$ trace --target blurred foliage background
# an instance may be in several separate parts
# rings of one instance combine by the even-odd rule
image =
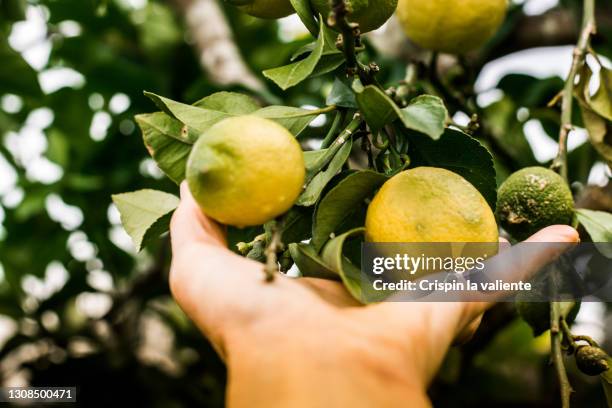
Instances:
[[[0,377],[3,385],[79,386],[79,406],[107,406],[117,402],[146,407],[223,406],[226,369],[209,345],[171,300],[167,283],[169,257],[167,237],[136,254],[120,224],[118,212],[111,203],[111,194],[147,188],[176,192],[176,186],[162,175],[145,151],[133,115],[157,110],[141,92],[147,90],[189,103],[219,90],[248,91],[264,103],[322,106],[334,80],[330,75],[313,78],[285,93],[263,79],[261,70],[285,64],[293,52],[310,40],[295,16],[278,22],[253,19],[216,0],[0,0]],[[439,58],[439,68],[448,82],[463,93],[478,92],[489,137],[484,141],[494,153],[500,182],[513,169],[548,161],[542,151],[558,137],[558,109],[545,107],[563,85],[560,77],[503,72],[492,89],[474,91],[474,82],[490,61],[517,67],[510,54],[539,47],[560,47],[569,60],[578,29],[580,1],[533,1],[513,3],[505,25],[497,37],[480,52],[460,61],[450,57]],[[430,394],[438,406],[558,406],[555,376],[549,364],[547,334],[533,340],[528,326],[516,319],[512,305],[503,304],[490,311],[472,342],[452,350]],[[408,43],[393,22],[369,37],[367,54],[381,66],[380,81],[390,85],[404,78],[408,65],[421,75],[426,68],[422,52]],[[588,143],[576,144],[570,155],[570,173],[581,207],[611,211],[612,203],[606,168]],[[605,349],[612,350],[612,325],[607,304],[585,304],[576,324],[603,342]],[[570,364],[575,406],[605,406],[600,383],[579,374]],[[612,58],[612,4],[600,0],[600,32],[593,43],[602,56]],[[305,147],[321,138],[326,126],[322,117],[301,137]],[[245,70],[223,76],[226,59]],[[236,47],[216,54],[208,48],[231,41]],[[458,123],[467,119],[458,106],[448,105]],[[534,3],[543,10],[533,13]],[[421,86],[428,88],[426,74]]]

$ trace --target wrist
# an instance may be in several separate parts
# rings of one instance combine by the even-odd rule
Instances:
[[[388,345],[375,343],[356,336],[328,336],[328,341],[318,341],[321,337],[315,337],[313,342],[301,340],[296,344],[286,344],[287,337],[274,340],[277,345],[273,352],[265,351],[252,345],[262,343],[253,339],[243,347],[230,347],[235,351],[228,356],[228,407],[258,406],[275,407],[328,407],[343,406],[360,407],[383,406],[411,406],[420,407],[431,406],[425,392],[425,386],[410,376],[414,373],[402,352]]]

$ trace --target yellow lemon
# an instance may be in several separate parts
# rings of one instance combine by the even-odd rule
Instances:
[[[386,182],[375,196],[368,209],[366,219],[366,239],[373,242],[414,242],[418,243],[435,242],[451,242],[466,243],[471,242],[498,243],[498,230],[493,212],[484,198],[474,186],[456,173],[441,168],[419,167],[399,173]]]
[[[422,47],[430,50],[456,54],[462,54],[480,47],[486,43],[497,31],[505,17],[507,9],[507,0],[399,0],[397,15],[406,34],[413,42]]]
[[[211,127],[197,140],[188,159],[186,175],[189,187],[195,199],[205,213],[219,222],[239,227],[260,225],[287,211],[293,204],[301,192],[305,176],[305,168],[302,150],[294,136],[282,126],[270,120],[254,116],[242,116],[225,119]]]

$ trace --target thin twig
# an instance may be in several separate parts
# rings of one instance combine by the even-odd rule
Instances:
[[[327,152],[316,161],[312,166],[309,172],[309,176],[307,176],[306,183],[309,183],[315,175],[325,167],[333,158],[337,152],[352,136],[363,123],[363,119],[359,113],[355,113],[352,120],[347,126],[336,138],[329,146]]]
[[[322,142],[321,149],[328,148],[334,140],[337,131],[339,127],[344,121],[346,114],[346,110],[342,109],[337,111],[336,115],[328,132]]]
[[[570,71],[565,83],[562,93],[561,124],[559,135],[559,148],[558,153],[550,168],[557,172],[567,180],[567,143],[569,134],[572,129],[572,121],[573,95],[576,77],[580,69],[585,62],[585,57],[590,45],[591,36],[596,32],[595,9],[595,0],[584,0],[583,9],[583,16],[581,32],[578,42],[573,53],[573,59]]]
[[[328,24],[332,27],[336,28],[340,33],[341,41],[339,45],[345,55],[347,75],[352,76],[357,75],[364,85],[375,85],[382,89],[378,83],[374,76],[378,71],[378,67],[375,63],[367,66],[360,63],[357,58],[357,48],[361,48],[361,33],[358,24],[349,21],[348,17],[352,11],[348,8],[345,0],[332,0],[332,11],[328,18]]]
[[[279,269],[277,258],[277,253],[280,249],[282,245],[281,240],[281,228],[278,221],[273,221],[271,228],[271,236],[270,241],[268,245],[265,250],[266,259],[266,263],[264,267],[265,277],[266,282],[272,282],[274,279]]]
[[[551,327],[550,331],[551,339],[551,350],[553,362],[556,370],[560,388],[562,408],[570,408],[570,397],[572,390],[563,361],[563,351],[561,346],[562,340],[562,333],[560,329],[561,313],[559,302],[551,302]]]

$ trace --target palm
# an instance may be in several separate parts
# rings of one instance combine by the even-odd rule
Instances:
[[[171,228],[174,255],[170,279],[171,287],[179,304],[204,332],[224,357],[233,351],[227,340],[248,336],[250,345],[256,342],[259,351],[263,347],[275,348],[288,332],[303,343],[328,350],[342,347],[342,342],[328,340],[348,335],[365,338],[399,351],[412,364],[424,383],[429,381],[439,366],[447,349],[455,339],[468,336],[477,326],[479,318],[489,305],[485,303],[421,303],[391,302],[362,306],[350,296],[341,283],[327,280],[312,278],[292,279],[281,275],[272,283],[265,283],[262,264],[239,256],[227,249],[223,229],[201,213],[187,189],[183,185],[181,205],[174,216]],[[562,227],[550,227],[530,239],[542,242],[575,242],[578,238],[573,230]],[[539,257],[531,263],[534,270],[542,262],[557,255],[558,248],[551,252],[541,251]]]

